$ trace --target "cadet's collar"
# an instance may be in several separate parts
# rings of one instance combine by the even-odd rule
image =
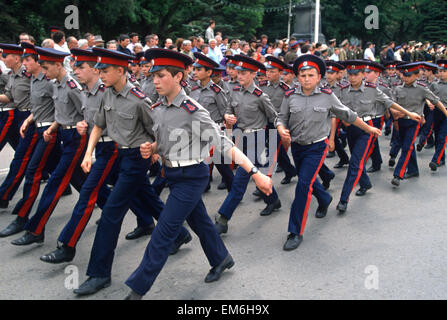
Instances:
[[[163,105],[171,106],[170,105],[171,105],[175,106],[179,108],[184,101],[186,100],[187,96],[183,88],[182,88],[178,94],[174,99],[171,104],[169,105],[167,100],[166,96],[161,96],[161,98]]]
[[[321,88],[317,85],[310,95],[308,96],[312,96],[312,95],[321,93],[320,89]],[[302,88],[302,86],[299,86],[295,89],[297,93],[303,96],[307,96],[303,93]]]
[[[45,74],[42,72],[41,71],[37,77],[34,77],[33,75],[33,82],[34,80],[38,80],[40,81],[44,79],[45,78]]]
[[[130,83],[129,79],[127,79],[126,83],[123,88],[118,94],[115,89],[116,88],[113,88],[113,92],[117,95],[122,95],[120,96],[126,97],[128,93],[134,86]]]
[[[275,88],[276,88],[280,85],[281,81],[280,80],[276,82],[273,82],[269,81],[269,84]]]
[[[405,87],[416,87],[417,85],[417,80],[416,80],[410,85],[404,84]]]
[[[365,83],[366,82],[362,81],[361,86],[360,85],[359,89],[355,90],[352,86],[352,84],[350,85],[348,90],[349,92],[354,91],[359,91],[364,92],[365,88]]]
[[[70,80],[70,77],[68,73],[66,73],[66,74],[61,81],[62,82],[58,82],[56,79],[56,81],[59,87],[65,87],[68,80]]]
[[[244,92],[245,91],[248,91],[249,93],[253,93],[256,88],[257,88],[255,82],[253,81],[251,85],[246,89],[243,87]]]
[[[87,88],[87,92],[92,95],[96,95],[98,91],[100,86],[102,83],[101,79],[98,79],[94,86],[93,86],[92,90],[88,90]]]
[[[14,73],[14,71],[12,68],[11,71],[14,76],[15,77],[19,76],[23,76],[23,72],[26,71],[25,66],[22,64],[19,68],[17,72],[18,73]]]
[[[213,83],[214,82],[210,79],[208,83],[204,86],[202,88],[201,82],[199,81],[197,81],[197,83],[201,89],[210,89],[210,87]]]

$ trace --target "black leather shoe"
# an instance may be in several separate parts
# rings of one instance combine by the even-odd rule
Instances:
[[[386,127],[384,133],[385,136],[389,136],[387,135],[391,134],[391,128]]]
[[[331,178],[331,179],[323,181],[322,184],[322,186],[326,189],[324,190],[328,190],[330,188],[330,184],[332,180],[333,180],[335,176]]]
[[[223,233],[227,233],[228,229],[228,225],[226,223],[225,225],[216,221],[215,224],[216,230],[219,235]]]
[[[400,180],[402,180],[398,177],[393,177],[393,180],[392,178],[391,184],[398,187],[399,185],[400,187]]]
[[[229,253],[227,256],[219,265],[212,268],[207,275],[204,282],[208,283],[216,281],[218,281],[220,278],[225,269],[229,269],[233,267],[234,265],[234,261],[231,255]]]
[[[204,193],[208,192],[209,191],[211,187],[210,183],[209,182],[206,188],[205,187]]]
[[[329,158],[334,158],[335,156],[335,152],[333,151],[329,151],[327,154],[326,158],[331,159]]]
[[[281,184],[285,185],[286,184],[290,184],[291,181],[293,177],[295,177],[295,175],[293,176],[286,176],[285,178],[281,180]]]
[[[93,294],[104,288],[109,287],[111,283],[111,278],[109,277],[89,277],[79,288],[74,290],[73,292],[78,295],[86,295]]]
[[[47,173],[43,174],[45,173],[42,173],[40,181],[44,183],[45,182],[47,182],[49,178],[49,174]]]
[[[141,300],[142,298],[143,297],[132,290],[131,291],[124,299],[125,300]]]
[[[422,151],[423,145],[418,143],[416,146],[417,151],[420,152]]]
[[[437,171],[437,169],[438,165],[434,162],[432,160],[429,164],[429,166],[432,172],[433,171]]]
[[[64,262],[68,262],[72,261],[75,255],[76,251],[76,249],[65,245],[62,245],[55,250],[47,254],[40,256],[40,260],[44,262],[56,264]]]
[[[63,196],[67,196],[72,194],[72,190],[70,185],[68,185],[66,189],[64,191],[62,195]]]
[[[9,201],[7,200],[0,200],[0,208],[7,208],[9,204]]]
[[[381,170],[381,169],[380,165],[379,167],[375,167],[371,166],[371,167],[367,169],[367,173],[373,173]]]
[[[6,228],[1,231],[0,232],[0,237],[5,237],[16,234],[24,230],[24,227],[26,223],[26,221],[27,220],[23,219],[16,218],[14,221],[9,224]]]
[[[347,209],[347,207],[348,203],[346,202],[340,201],[337,206],[336,208],[339,212],[340,214],[345,212]]]
[[[408,173],[408,172],[404,174],[404,179],[409,179],[415,177],[419,177],[419,173],[418,172],[412,173]]]
[[[299,246],[303,239],[303,236],[295,235],[297,234],[290,233],[287,238],[287,240],[284,245],[283,248],[284,251],[291,251],[295,249]]]
[[[284,171],[284,169],[282,167],[278,166],[277,165],[276,173],[280,173]]]
[[[439,164],[438,166],[437,164],[438,167],[445,166],[445,161],[441,161]]]
[[[372,188],[372,185],[369,185],[371,186],[365,188],[361,187],[360,188],[356,193],[356,196],[364,196],[368,190]]]
[[[192,239],[192,237],[190,233],[188,232],[185,236],[184,238],[180,239],[177,238],[174,242],[171,248],[170,255],[173,255],[177,253],[182,245],[185,244],[189,243]]]
[[[337,169],[342,168],[346,165],[348,165],[348,162],[339,161],[339,162],[333,167]]]
[[[432,143],[427,143],[425,147],[425,149],[430,149],[434,147],[434,144]]]
[[[223,190],[227,189],[226,183],[225,182],[221,182],[218,186],[217,189],[219,190]]]
[[[151,235],[156,225],[152,224],[150,226],[146,227],[138,227],[138,226],[131,232],[126,235],[125,239],[128,240],[132,240],[137,239],[143,236],[147,235]]]
[[[262,216],[267,216],[273,213],[273,211],[278,209],[281,208],[281,202],[278,198],[274,203],[270,204],[267,205],[266,208],[263,209],[260,214]]]
[[[395,157],[390,157],[389,161],[388,165],[389,163],[389,167],[394,167],[395,163]]]
[[[316,218],[324,218],[326,216],[328,208],[333,199],[332,196],[329,202],[326,206],[321,206],[319,205],[316,211],[316,215],[315,213]]]
[[[258,189],[256,189],[252,194],[257,197],[261,198],[262,196],[262,192]]]
[[[44,241],[44,233],[42,233],[39,235],[33,235],[31,232],[27,231],[23,236],[19,238],[12,241],[11,244],[20,246],[29,245],[33,243],[43,243]]]

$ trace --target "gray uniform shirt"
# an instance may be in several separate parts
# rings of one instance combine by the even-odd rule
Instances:
[[[128,80],[122,90],[118,92],[112,87],[107,88],[105,91],[94,120],[95,124],[102,129],[107,129],[107,135],[120,146],[135,148],[139,147],[142,143],[154,141],[154,135],[152,130],[153,122],[150,109],[151,105],[150,99],[146,97],[142,91],[134,86]]]
[[[274,108],[269,97],[264,93],[253,83],[247,90],[242,87],[236,86],[233,90],[232,99],[226,111],[226,114],[235,115],[237,118],[237,125],[241,130],[254,129],[261,129],[266,127],[268,120],[273,124],[277,116],[277,113]]]
[[[285,83],[281,81],[274,83],[267,81],[267,84],[264,86],[261,85],[260,87],[269,97],[274,107],[276,112],[278,113],[280,112],[280,108],[284,97],[284,93],[290,89],[290,87]]]
[[[387,95],[389,97],[394,100],[392,91],[390,87],[380,79],[379,79],[376,84],[377,84],[377,88]],[[375,114],[378,116],[380,116],[384,115],[387,109],[383,102],[377,101],[376,101],[375,105],[376,111],[375,109]]]
[[[357,114],[340,102],[331,89],[317,87],[309,96],[304,95],[300,87],[289,90],[286,94],[282,104],[280,113],[275,123],[275,127],[281,125],[289,129],[292,141],[303,145],[307,145],[324,138],[330,134],[331,126],[331,115],[333,114],[338,118],[349,123],[353,123],[357,118]]]
[[[155,88],[155,86],[153,82],[153,77],[155,77],[151,74],[150,76],[146,78],[142,81],[142,85],[141,89],[146,96],[153,102],[154,102],[158,101],[159,97],[158,93]]]
[[[99,78],[93,87],[91,91],[87,88],[83,91],[82,100],[82,105],[81,109],[83,112],[84,119],[88,124],[88,133],[90,134],[94,126],[94,122],[95,116],[99,108],[103,96],[105,91],[105,86]],[[103,131],[103,135],[107,135],[107,133]]]
[[[222,88],[217,85],[210,80],[203,88],[200,83],[201,82],[197,82],[197,85],[191,89],[189,96],[196,101],[202,106],[210,113],[211,119],[217,123],[222,123],[224,120],[224,116],[226,109],[228,105],[228,101]]]
[[[342,89],[341,92],[341,102],[352,110],[356,112],[359,117],[374,116],[379,115],[376,112],[375,103],[379,102],[384,104],[385,108],[389,109],[392,104],[394,103],[389,97],[376,87],[376,85],[363,82],[358,90],[354,90],[351,85]]]
[[[4,107],[12,108],[16,108],[22,111],[30,109],[30,88],[31,74],[27,73],[25,69],[24,65],[22,65],[16,74],[12,70],[10,71],[8,81],[5,86],[5,94],[11,102]]]
[[[412,85],[408,86],[404,84],[395,88],[396,102],[400,105],[408,110],[408,111],[418,113],[416,114],[422,115],[425,102],[425,99],[427,99],[434,104],[438,103],[440,99],[429,89],[426,86],[415,81]]]
[[[434,94],[439,97],[439,98],[444,105],[445,107],[447,104],[447,82],[446,82],[438,81],[440,82],[435,82],[431,84],[431,89]]]
[[[74,126],[78,122],[83,120],[83,114],[81,109],[82,105],[82,96],[81,92],[82,88],[79,83],[74,80],[70,75],[66,74],[66,75],[61,82],[55,81],[55,94],[53,97],[55,105],[55,121],[61,125],[66,126]]]
[[[167,159],[172,161],[187,160],[197,160],[206,158],[209,154],[209,143],[213,145],[223,154],[233,147],[233,142],[227,138],[217,124],[212,120],[208,111],[196,101],[187,96],[183,88],[169,106],[167,102],[166,98],[162,96],[159,102],[153,106],[154,127],[153,128],[157,143],[157,153]]]
[[[36,123],[50,122],[54,122],[54,116],[55,110],[53,97],[54,93],[54,85],[42,72],[36,77],[32,76],[30,90],[30,101],[31,111],[33,118]]]

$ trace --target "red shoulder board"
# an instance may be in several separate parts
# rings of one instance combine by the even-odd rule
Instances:
[[[229,76],[226,77],[225,78],[224,76],[223,81],[227,82],[231,79],[230,78]]]
[[[286,91],[285,94],[286,97],[290,97],[294,92],[295,94],[295,88],[293,88],[291,89]]]
[[[8,75],[11,75],[12,74],[12,70],[8,72]]]
[[[268,81],[264,80],[262,81],[261,81],[257,84],[260,86],[264,86],[268,85]]]
[[[368,87],[375,88],[378,86],[376,84],[368,82],[365,82],[365,86]]]
[[[417,84],[423,87],[427,87],[428,86],[424,83],[420,81],[417,81]]]
[[[181,105],[181,107],[187,111],[187,112],[191,114],[198,110],[199,108],[190,100],[185,100]]]
[[[136,87],[133,88],[129,91],[134,95],[140,99],[145,99],[146,97],[146,96],[141,90]]]
[[[328,95],[332,94],[333,90],[332,92],[332,89],[328,88],[322,88],[319,90],[323,93],[330,94]]]
[[[263,92],[259,89],[256,88],[253,92],[253,94],[254,94],[259,97],[261,96]]]
[[[241,87],[239,86],[235,86],[233,89],[233,91],[240,91],[241,89]]]
[[[290,89],[290,88],[286,83],[282,82],[281,81],[280,86],[284,91],[286,91]]]
[[[191,91],[194,91],[200,88],[197,84],[196,87],[195,85],[192,89],[191,87]]]
[[[104,84],[100,84],[99,88],[98,89],[99,91],[104,92],[105,90],[105,85]]]
[[[67,81],[67,85],[72,89],[74,89],[78,88],[78,87],[74,80],[72,79],[71,79]]]
[[[343,89],[345,89],[349,87],[350,85],[350,83],[343,83],[345,84],[341,84],[340,88]]]
[[[25,70],[23,70],[22,73],[24,76],[30,79],[32,75],[30,74],[32,73],[29,73]]]
[[[160,101],[156,103],[151,106],[151,108],[152,110],[156,108],[157,107],[163,103]]]
[[[180,83],[183,88],[187,87],[187,82],[183,80],[180,82]]]
[[[211,86],[212,90],[216,93],[220,93],[221,91],[221,89],[218,85],[214,84],[212,85]]]
[[[387,88],[389,88],[388,84],[384,83],[383,81],[379,81],[379,84],[384,87]]]

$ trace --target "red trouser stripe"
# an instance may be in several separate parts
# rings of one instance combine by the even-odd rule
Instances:
[[[7,133],[13,122],[14,118],[14,110],[9,110],[8,113],[8,118],[3,128],[3,129],[0,134],[0,142],[4,140],[2,139],[5,139]]]
[[[94,208],[95,203],[96,203],[99,191],[113,166],[118,155],[118,150],[115,144],[115,149],[113,155],[109,160],[97,185],[94,189],[90,196],[87,206],[84,211],[84,213],[77,226],[72,237],[67,245],[74,248],[76,244],[89,219]]]
[[[46,164],[48,158],[51,153],[56,142],[56,137],[57,133],[52,133],[52,139],[48,143],[34,175],[31,190],[29,195],[24,204],[18,213],[18,216],[24,218],[26,214],[33,203],[38,194],[40,185],[41,175],[42,177],[42,172]]]
[[[446,136],[443,146],[440,152],[440,154],[437,159],[437,162],[435,162],[439,165],[443,155],[444,155],[446,146],[447,144],[447,136]]]
[[[434,125],[434,123],[431,124],[433,125],[431,125],[429,133],[423,143],[424,146],[427,142],[433,131]]]
[[[9,194],[14,187],[21,179],[26,169],[30,159],[31,154],[38,139],[38,137],[37,132],[35,132],[25,154],[24,158],[22,160],[20,168],[13,180],[11,184],[3,196],[2,200],[7,200]]]
[[[419,122],[415,130],[415,131],[410,147],[408,151],[403,165],[399,174],[399,175],[402,180],[410,157],[413,150],[414,145],[420,126],[421,123]]]
[[[372,154],[375,148],[375,143],[378,138],[379,137],[374,137],[370,150],[366,159],[366,163],[368,161]],[[381,120],[379,129],[382,130],[384,123],[384,117],[381,117]]]
[[[325,150],[324,152],[317,169],[310,183],[306,203],[303,214],[303,219],[301,224],[300,235],[302,235],[304,231],[307,219],[307,216],[312,196],[313,189],[313,185],[318,174],[324,162],[329,147],[328,143],[328,139],[325,140],[326,146]]]
[[[86,144],[87,139],[87,135],[82,135],[79,145],[67,171],[67,172],[58,188],[56,193],[50,205],[45,212],[42,217],[35,231],[35,234],[40,235],[49,217],[57,203],[62,194],[67,187],[71,179],[73,173],[78,163],[80,157]]]
[[[353,184],[353,186],[351,192],[353,191],[359,180],[362,174],[364,165],[366,163],[366,159],[369,149],[369,148],[374,137],[374,135],[370,135],[367,145],[366,145],[364,153],[359,165],[359,170],[357,174],[357,176]],[[371,120],[367,123],[371,126],[372,126],[372,122]]]

